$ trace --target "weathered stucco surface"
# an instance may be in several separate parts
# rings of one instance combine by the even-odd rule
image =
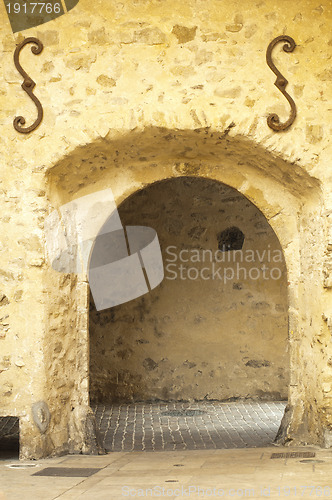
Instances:
[[[104,403],[113,401],[180,400],[223,400],[232,398],[287,399],[289,378],[287,294],[287,276],[281,248],[277,238],[266,220],[256,207],[234,189],[214,181],[190,177],[184,177],[157,183],[130,197],[119,206],[119,214],[124,225],[142,225],[154,228],[157,232],[163,255],[165,278],[161,285],[147,295],[122,305],[98,312],[91,302],[90,323],[90,394],[92,400]],[[218,235],[229,227],[236,227],[242,231],[245,237],[242,251],[218,252]],[[261,270],[265,266],[265,275]]]
[[[289,405],[280,433],[280,443],[313,443],[332,447],[332,359],[331,346],[332,312],[332,270],[331,108],[331,3],[327,0],[229,2],[222,0],[192,0],[185,2],[152,0],[120,2],[80,0],[78,6],[66,15],[37,28],[13,35],[1,1],[0,6],[1,19],[0,152],[1,177],[0,236],[0,414],[20,417],[21,456],[33,458],[67,451],[96,452],[96,445],[88,438],[92,424],[89,408],[89,292],[85,276],[61,275],[51,268],[45,257],[44,217],[65,202],[110,186],[119,205],[130,195],[156,181],[185,175],[213,179],[237,189],[261,211],[279,239],[287,265],[290,369]],[[289,116],[288,104],[273,84],[275,77],[264,61],[267,43],[282,33],[292,36],[299,46],[290,55],[277,48],[273,54],[277,65],[289,81],[287,89],[297,102],[298,114],[293,126],[286,132],[276,134],[265,125],[268,113],[277,112],[283,120]],[[35,107],[20,87],[22,81],[13,64],[14,44],[29,36],[36,36],[45,44],[43,53],[35,57],[27,47],[21,57],[22,65],[37,83],[35,92],[44,106],[44,119],[38,130],[28,135],[18,134],[11,125],[15,116],[22,114],[30,124],[35,118]],[[48,428],[42,434],[33,421],[32,406],[39,401],[46,403],[51,416]]]

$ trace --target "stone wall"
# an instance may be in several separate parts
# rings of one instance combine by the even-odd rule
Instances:
[[[165,278],[161,285],[147,295],[125,304],[97,312],[92,302],[90,316],[90,399],[104,403],[153,400],[221,400],[237,398],[268,399],[287,399],[289,379],[287,293],[287,273],[280,244],[265,218],[253,204],[235,190],[211,180],[184,177],[154,184],[130,197],[119,206],[119,214],[124,225],[143,225],[155,228],[161,245],[165,269]],[[242,250],[218,251],[221,232],[236,226],[245,235]]]
[[[231,2],[224,0],[191,0],[183,3],[170,0],[95,1],[82,0],[71,12],[44,25],[13,35],[1,1],[0,107],[1,111],[0,136],[0,229],[2,234],[0,249],[0,414],[20,417],[21,457],[38,457],[70,450],[87,452],[92,449],[86,435],[89,420],[88,395],[88,289],[85,276],[58,275],[46,260],[44,229],[45,216],[65,202],[109,186],[119,204],[130,195],[156,181],[179,176],[197,176],[221,181],[243,194],[262,212],[278,237],[284,253],[288,275],[290,372],[289,405],[280,434],[282,443],[316,443],[332,446],[331,288],[331,212],[332,208],[330,167],[331,135],[331,69],[331,5],[328,0],[266,1]],[[287,102],[273,84],[275,77],[266,64],[265,53],[269,41],[283,33],[293,36],[298,46],[292,54],[283,52],[280,46],[274,50],[274,61],[289,81],[287,89],[296,101],[298,112],[293,126],[285,133],[275,133],[265,124],[268,113],[277,111],[283,121],[290,114]],[[13,127],[14,116],[23,115],[29,124],[35,120],[36,108],[21,89],[22,80],[13,63],[14,45],[27,36],[38,36],[45,46],[38,57],[25,47],[21,63],[37,84],[34,91],[44,106],[44,120],[37,130],[29,135],[18,134]],[[39,402],[47,404],[51,417],[49,427],[42,433],[33,420],[32,407]]]

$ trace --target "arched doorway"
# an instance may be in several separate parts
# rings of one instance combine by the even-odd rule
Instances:
[[[233,188],[256,206],[278,237],[287,265],[289,354],[290,358],[290,381],[288,387],[288,403],[278,437],[278,444],[290,445],[323,443],[325,438],[327,413],[321,412],[325,402],[317,397],[317,389],[323,376],[317,367],[316,357],[325,363],[329,356],[315,339],[315,332],[322,331],[326,334],[327,325],[321,313],[320,292],[322,273],[311,250],[316,241],[323,242],[323,227],[320,222],[321,194],[319,183],[303,169],[281,158],[277,158],[260,145],[244,137],[231,137],[207,130],[170,130],[150,127],[105,140],[101,139],[80,147],[57,163],[48,173],[48,196],[51,204],[50,210],[59,209],[63,204],[107,188],[112,190],[117,207],[131,196],[158,182],[187,176],[219,182]],[[90,337],[89,332],[89,283],[86,275],[64,275],[48,268],[45,271],[45,285],[49,298],[45,312],[51,335],[46,338],[44,349],[49,368],[47,378],[49,399],[52,403],[52,416],[49,432],[51,436],[64,429],[58,450],[68,449],[72,452],[93,453],[98,452],[93,430],[93,416],[90,409],[89,384],[93,385],[89,368]],[[21,441],[33,446],[38,442],[36,432],[28,417],[22,416],[20,420]],[[34,430],[33,439],[25,437]],[[58,307],[63,313],[59,321]],[[142,216],[137,223],[144,224]],[[65,355],[58,355],[59,348]],[[62,388],[58,392],[56,383]],[[78,168],[73,168],[74,161]]]
[[[195,420],[195,425],[213,426],[220,438],[224,425],[219,414],[241,410],[245,414],[252,431],[251,438],[243,441],[242,446],[261,446],[272,442],[280,423],[288,393],[289,376],[287,275],[283,253],[277,237],[263,214],[244,196],[236,190],[217,181],[195,177],[179,177],[154,183],[127,198],[118,208],[123,225],[142,225],[152,227],[157,231],[164,259],[165,277],[161,285],[146,295],[125,304],[97,312],[90,299],[90,400],[97,408],[97,421],[104,426],[107,418],[106,448],[118,450],[120,441],[123,450],[140,449],[140,443],[135,448],[132,440],[119,438],[119,421],[129,417],[130,424],[126,429],[127,434],[134,432],[136,425],[140,426],[146,411],[153,414],[160,429],[173,423],[190,432],[190,416],[194,421],[195,415],[178,415],[180,419],[174,420],[177,411],[191,410],[205,416]],[[241,446],[232,414],[228,413],[233,439],[208,439],[200,444],[197,440],[194,447],[208,447],[209,441],[222,447]],[[175,449],[192,445],[193,439],[177,438],[176,444],[170,433],[168,443],[161,439],[162,449]],[[259,425],[271,426],[264,436],[258,434]],[[144,449],[158,449],[146,438]],[[112,425],[118,426],[118,437],[112,432]],[[147,425],[152,428],[154,420],[147,419]]]

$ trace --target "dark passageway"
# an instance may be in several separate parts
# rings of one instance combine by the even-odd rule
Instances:
[[[115,451],[131,449],[186,449],[269,446],[276,436],[287,400],[289,370],[288,347],[287,279],[285,262],[278,239],[262,213],[238,191],[218,182],[204,179],[184,177],[153,184],[125,200],[118,208],[123,226],[142,225],[156,229],[163,256],[165,275],[163,282],[148,294],[126,303],[97,312],[91,297],[90,310],[90,399],[95,408],[97,420],[106,448]],[[163,415],[163,410],[196,409],[204,411],[201,415]]]

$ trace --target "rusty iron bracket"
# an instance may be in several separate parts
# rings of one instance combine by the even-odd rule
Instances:
[[[43,45],[41,41],[34,37],[30,37],[23,40],[16,48],[14,54],[14,62],[17,69],[22,76],[23,76],[24,80],[21,86],[23,89],[29,96],[35,104],[37,108],[38,112],[38,116],[35,122],[31,126],[24,128],[23,126],[26,122],[25,118],[21,116],[15,117],[13,124],[16,131],[22,133],[27,134],[31,132],[37,128],[41,122],[43,117],[43,109],[41,104],[37,97],[33,94],[33,90],[36,84],[23,69],[19,61],[20,52],[25,45],[31,43],[37,45],[31,47],[31,52],[36,55],[41,53],[43,49]]]
[[[272,41],[270,43],[267,49],[266,56],[266,60],[268,65],[275,74],[277,78],[274,84],[279,89],[289,102],[291,108],[291,112],[290,116],[288,120],[284,122],[280,122],[279,116],[275,113],[270,114],[267,119],[267,123],[269,127],[275,131],[280,131],[285,130],[291,126],[295,119],[296,115],[296,106],[294,101],[290,95],[285,90],[288,83],[287,79],[283,76],[273,63],[272,57],[272,53],[274,46],[280,42],[286,42],[283,47],[284,52],[291,52],[295,49],[296,45],[294,39],[286,35],[282,35],[277,37]]]

